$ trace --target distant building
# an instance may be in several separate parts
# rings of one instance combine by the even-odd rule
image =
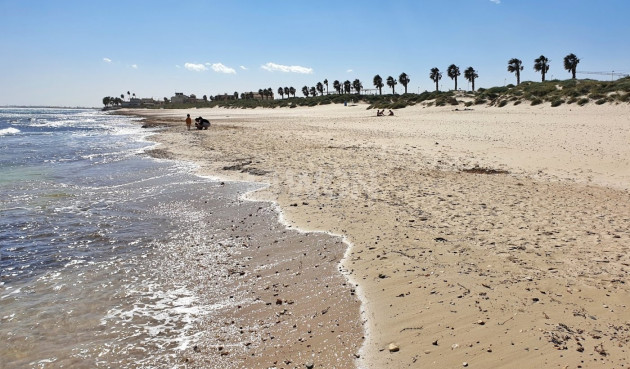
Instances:
[[[191,99],[192,98],[180,92],[176,92],[175,94],[176,95],[171,97],[171,103],[175,104],[179,104],[189,102]]]
[[[135,98],[130,98],[129,101],[123,101],[122,103],[122,107],[125,108],[152,107],[150,106],[153,106],[159,103],[158,102],[152,98],[137,98],[133,97]]]

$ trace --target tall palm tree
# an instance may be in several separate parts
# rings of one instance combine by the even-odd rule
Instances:
[[[284,94],[288,96],[286,97],[289,98],[290,91],[289,87],[284,87]]]
[[[302,94],[303,93],[305,97],[308,97],[309,95],[308,87],[307,86],[303,86],[302,90]]]
[[[442,78],[442,74],[437,67],[431,69],[430,78],[433,82],[435,82],[436,87],[436,91],[438,91],[438,83],[441,78]]]
[[[323,83],[326,87],[326,93],[328,96],[328,81],[326,78],[323,82]]]
[[[261,100],[264,99],[264,94],[263,89],[259,89],[258,92],[261,98]]]
[[[310,89],[310,93],[313,97],[317,96],[317,90],[315,86],[312,86]]]
[[[289,87],[289,93],[295,97],[296,89],[293,87]]]
[[[284,89],[281,87],[279,87],[278,90],[278,92],[281,96],[282,99],[284,95]]]
[[[133,98],[135,99],[136,98],[136,94],[134,93],[132,93]]]
[[[344,92],[349,94],[351,90],[351,82],[348,80],[347,80],[343,82]]]
[[[320,82],[318,82],[316,86],[317,91],[321,94],[319,95],[323,95],[323,84]]]
[[[388,87],[392,88],[392,94],[395,94],[395,86],[397,83],[396,79],[395,79],[391,76],[389,76],[386,81]]]
[[[127,91],[128,98],[130,101],[131,95],[130,91]]]
[[[476,78],[478,78],[478,74],[477,73],[474,69],[473,67],[469,67],[465,70],[464,75],[465,79],[472,83],[472,89],[473,93],[475,90],[475,85],[474,83]]]
[[[543,55],[542,54],[539,58],[535,59],[534,64],[534,70],[537,72],[541,72],[542,76],[542,82],[546,81],[545,80],[546,73],[548,72],[549,68],[549,60]]]
[[[341,92],[341,85],[339,81],[337,80],[336,79],[333,83],[333,87],[337,92],[339,95]]]
[[[381,76],[377,74],[377,75],[374,76],[373,81],[373,85],[377,88],[379,89],[379,95],[382,95],[382,87],[384,87],[383,81]]]
[[[454,80],[455,84],[455,91],[457,91],[457,78],[460,74],[460,72],[459,67],[454,64],[452,64],[448,67],[447,72],[447,74],[450,78]]]
[[[564,69],[572,73],[572,79],[576,79],[576,71],[577,65],[580,61],[575,54],[572,53],[564,57]]]
[[[515,73],[517,78],[517,85],[521,84],[520,83],[520,72],[523,70],[522,61],[516,58],[513,58],[508,61],[508,66],[507,70],[511,73]]]
[[[407,87],[410,80],[409,76],[406,73],[402,72],[404,73],[400,74],[398,81],[404,86],[405,90],[405,94],[407,94]]]
[[[352,84],[352,85],[357,93],[358,94],[360,95],[360,92],[363,87],[359,79],[355,79]]]
[[[120,95],[121,99],[125,100],[124,99],[124,94],[122,94]]]

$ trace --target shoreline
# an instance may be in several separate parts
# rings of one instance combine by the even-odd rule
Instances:
[[[624,137],[627,133],[627,106],[575,108],[524,107],[512,108],[484,108],[471,112],[455,112],[448,109],[412,107],[400,110],[395,117],[374,117],[362,105],[345,108],[337,106],[247,111],[216,109],[196,111],[214,123],[209,131],[186,132],[183,120],[187,111],[132,111],[139,116],[168,123],[171,127],[157,136],[163,150],[177,158],[197,161],[201,171],[239,179],[270,182],[270,186],[254,193],[254,198],[276,202],[291,227],[343,235],[349,244],[341,266],[361,286],[366,334],[358,366],[362,368],[406,367],[417,362],[447,367],[464,363],[505,367],[523,364],[577,366],[596,359],[598,367],[625,366],[630,314],[622,299],[628,294],[626,268],[629,213],[626,206],[630,181]],[[390,342],[400,347],[400,352],[388,352]]]

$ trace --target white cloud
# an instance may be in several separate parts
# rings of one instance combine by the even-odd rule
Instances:
[[[211,64],[211,67],[215,72],[229,74],[236,74],[236,71],[232,68],[226,66],[221,63],[213,63],[215,64]]]
[[[270,62],[260,67],[270,72],[277,71],[306,74],[312,74],[314,69],[300,66],[289,66],[281,65]]]
[[[192,71],[199,72],[207,70],[207,67],[203,64],[185,63],[184,66],[185,69]]]
[[[501,0],[489,0],[492,2],[496,4],[500,4],[501,2]]]
[[[244,70],[248,70],[248,68],[244,66],[242,66],[241,64],[240,69]]]
[[[113,61],[111,59],[107,58],[103,58],[103,61],[107,63],[111,63]]]
[[[131,64],[131,68],[136,69],[138,69],[138,65],[137,64],[133,64],[132,66]]]
[[[349,69],[345,72],[350,73],[354,72],[353,71],[353,69]]]

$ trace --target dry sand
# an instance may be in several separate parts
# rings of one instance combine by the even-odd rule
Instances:
[[[630,267],[630,106],[538,106],[476,107],[471,111],[454,111],[452,107],[411,107],[399,110],[394,117],[376,117],[374,111],[361,104],[346,107],[333,105],[312,108],[276,109],[133,110],[126,113],[144,116],[148,121],[169,123],[169,127],[153,138],[164,145],[157,149],[173,157],[198,163],[200,172],[224,178],[270,183],[268,187],[249,196],[278,203],[288,224],[306,230],[321,230],[345,236],[351,245],[340,265],[351,282],[357,283],[366,335],[356,366],[360,368],[456,367],[497,368],[533,367],[584,368],[621,368],[630,366],[630,301],[628,274]],[[207,117],[213,124],[209,131],[185,131],[185,114]],[[390,343],[400,350],[389,351]]]

